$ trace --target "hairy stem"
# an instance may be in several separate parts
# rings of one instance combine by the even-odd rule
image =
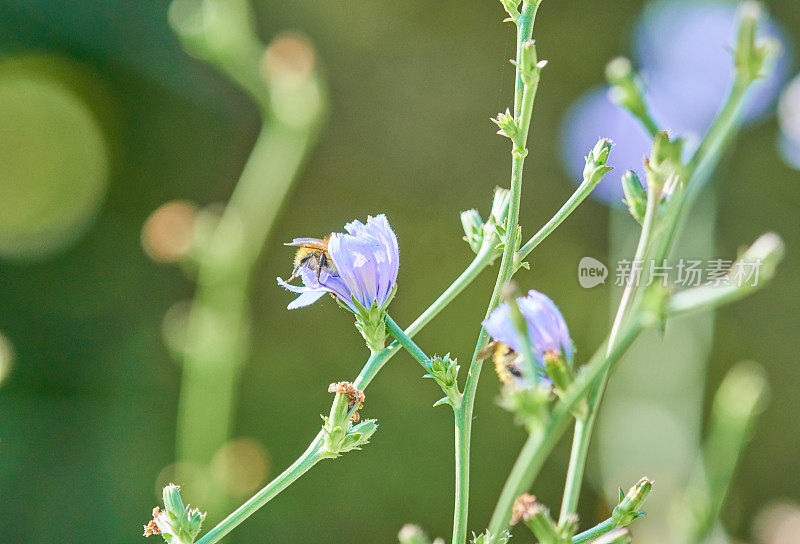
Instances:
[[[531,39],[534,19],[541,0],[524,3],[517,25],[517,52],[515,98],[515,116],[519,121],[519,131],[512,143],[511,193],[508,214],[505,226],[505,243],[499,271],[486,314],[487,318],[499,302],[501,290],[515,273],[517,234],[522,186],[522,176],[533,105],[538,85],[538,77],[532,86],[525,85],[520,70],[520,61],[523,44]],[[483,360],[478,356],[486,345],[487,337],[482,327],[478,337],[466,380],[462,403],[455,412],[455,488],[452,544],[466,543],[469,500],[469,473],[472,418],[477,387]]]

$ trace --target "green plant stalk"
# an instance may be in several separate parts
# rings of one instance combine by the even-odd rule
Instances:
[[[522,44],[531,39],[533,27],[537,11],[542,0],[525,0],[522,11],[517,22],[517,41],[516,58],[517,62],[520,61]],[[524,83],[518,67],[515,76],[514,117],[519,118],[524,110],[522,103],[524,95]]]
[[[607,370],[588,396],[588,409],[583,417],[576,419],[573,441],[559,519],[563,523],[568,516],[576,513],[592,433],[609,377]],[[644,258],[651,241],[660,201],[660,191],[651,189],[648,193],[645,215],[633,262],[641,262]],[[624,321],[628,314],[633,303],[637,285],[632,276],[625,287],[609,336],[608,350],[613,349]]]
[[[465,289],[486,268],[493,262],[496,257],[495,249],[485,244],[474,259],[456,280],[416,319],[403,332],[410,338],[423,329],[430,321]],[[395,341],[379,353],[373,360],[369,362],[354,383],[356,387],[363,390],[380,370],[385,363],[400,350],[401,346],[399,342]]]
[[[682,225],[686,222],[686,217],[700,193],[710,179],[718,164],[724,150],[737,133],[741,125],[740,119],[746,93],[752,82],[739,78],[735,78],[723,107],[720,110],[700,145],[688,162],[686,174],[688,181],[684,194],[680,212],[668,227],[669,233],[664,236],[664,241],[656,251],[653,259],[659,260],[667,257],[678,234]]]
[[[579,186],[551,219],[522,246],[520,248],[517,254],[517,268],[519,268],[519,264],[544,240],[588,197],[600,181],[594,182],[590,180],[584,179]]]
[[[527,151],[526,147],[533,107],[539,79],[531,86],[526,86],[522,80],[519,64],[523,44],[531,39],[534,19],[541,0],[523,3],[523,9],[517,23],[517,54],[515,98],[515,116],[519,121],[519,131],[512,143],[511,193],[505,229],[506,238],[498,274],[486,314],[486,318],[499,303],[501,290],[515,273],[517,233],[521,196],[524,161]],[[469,500],[469,473],[472,418],[477,387],[483,362],[479,355],[486,345],[487,337],[485,330],[481,328],[468,372],[461,404],[454,412],[455,488],[452,544],[462,544],[466,543]]]
[[[738,464],[740,456],[751,436],[753,426],[759,414],[765,406],[768,389],[767,382],[762,370],[753,363],[740,363],[727,374],[715,395],[710,415],[708,431],[682,503],[687,512],[683,517],[685,525],[685,541],[694,544],[706,542],[715,527],[729,490],[733,475]]]
[[[198,540],[195,544],[212,544],[217,542],[273,498],[304,474],[318,462],[327,457],[322,450],[322,433],[320,433],[301,456],[287,469],[226,518]]]
[[[572,418],[573,409],[581,399],[585,398],[595,384],[605,372],[612,372],[621,358],[645,326],[652,325],[652,320],[639,313],[627,321],[614,345],[609,351],[606,343],[598,349],[584,371],[577,378],[557,404],[543,429],[531,434],[522,449],[506,481],[490,521],[488,531],[493,541],[508,528],[514,503],[517,497],[531,487],[547,457],[567,428]]]
[[[196,544],[214,544],[299,478],[318,462],[325,458],[321,448],[323,435],[320,431],[305,451],[288,468],[250,499],[202,537]],[[462,273],[403,333],[410,338],[425,327],[437,314],[461,293],[495,258],[495,248],[485,245]],[[364,390],[384,365],[401,347],[400,342],[394,342],[388,347],[371,355],[354,382],[357,388]]]
[[[385,323],[388,331],[407,352],[421,365],[426,372],[430,372],[430,359],[399,326],[388,314],[385,317]]]
[[[659,240],[654,259],[659,260],[666,257],[678,234],[679,226],[699,194],[700,190],[718,163],[722,151],[726,143],[730,141],[739,126],[739,119],[745,95],[751,82],[736,77],[724,104],[706,135],[687,165],[687,176],[689,180],[680,211]],[[576,422],[572,449],[563,498],[560,519],[576,510],[581,488],[592,433],[609,377],[606,374],[589,400],[589,409],[585,417]],[[630,282],[624,290],[620,304],[612,326],[611,345],[633,301],[635,289]],[[652,225],[647,229],[647,215],[653,208],[649,193],[645,220],[633,262],[643,259],[652,234]]]
[[[206,464],[228,437],[234,398],[240,369],[247,352],[247,291],[255,262],[274,225],[279,210],[314,139],[315,131],[293,129],[276,122],[267,121],[261,131],[228,205],[223,213],[207,247],[203,248],[199,263],[197,292],[187,322],[176,435],[177,460],[186,462]],[[231,240],[239,240],[232,248]]]
[[[572,544],[582,544],[593,540],[611,531],[617,527],[612,518],[609,518],[595,526],[574,536],[571,540]]]

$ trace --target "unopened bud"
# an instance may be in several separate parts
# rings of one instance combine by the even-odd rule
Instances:
[[[532,495],[528,494],[523,494],[517,498],[512,511],[512,524],[521,520],[529,527],[539,542],[544,543],[558,544],[562,542],[560,531],[556,524],[553,520],[548,509],[544,506],[536,502],[536,498]]]
[[[460,367],[455,359],[450,359],[449,353],[444,356],[435,356],[431,359],[430,372],[423,377],[434,379],[443,389],[453,388],[456,385],[458,372]]]
[[[770,68],[771,61],[780,53],[781,45],[777,40],[770,38],[760,39],[756,36],[761,18],[761,8],[758,3],[749,1],[741,4],[739,11],[739,24],[734,55],[734,63],[738,78],[747,82],[751,82],[763,77]]]
[[[501,225],[505,224],[510,204],[510,190],[499,187],[495,188],[491,212],[491,217],[497,225]]]
[[[574,378],[573,374],[566,361],[560,353],[553,351],[549,351],[544,354],[544,368],[547,375],[552,381],[557,393],[560,395],[567,391]]]
[[[483,241],[483,222],[477,210],[473,209],[461,212],[460,217],[465,235],[464,239],[475,253],[479,251]]]
[[[628,525],[635,519],[645,514],[639,511],[652,488],[653,482],[646,478],[642,478],[633,486],[629,490],[612,512],[612,518],[615,524],[619,527],[623,527]]]
[[[521,44],[520,51],[520,60],[518,66],[523,83],[527,86],[532,86],[537,84],[540,77],[540,72],[547,64],[546,60],[539,61],[537,55],[535,43],[532,39]]]
[[[757,263],[759,266],[759,278],[765,280],[770,280],[774,275],[777,266],[783,258],[785,253],[785,246],[781,237],[775,233],[770,232],[760,236],[755,242],[740,255],[737,261],[744,263]],[[736,269],[737,265],[734,263],[732,270]]]
[[[683,138],[677,138],[671,141],[668,132],[662,131],[655,134],[655,136],[650,158],[645,160],[645,166],[647,177],[648,190],[654,190],[660,193],[666,184],[668,179],[673,176],[680,175],[683,169],[681,158],[685,141]]]
[[[631,214],[639,223],[643,222],[646,209],[647,195],[636,173],[631,170],[627,170],[623,175],[621,181],[623,190],[625,197],[623,201],[627,206]]]
[[[402,527],[398,533],[398,540],[400,544],[430,544],[430,540],[423,530],[419,526],[412,524],[407,524]]]
[[[509,109],[507,108],[505,112],[498,113],[497,117],[491,119],[499,128],[497,134],[505,136],[512,140],[513,140],[519,135],[519,127],[516,118],[511,114]]]
[[[630,60],[623,57],[618,57],[609,62],[606,68],[606,78],[610,86],[609,95],[612,101],[639,119],[644,119],[649,117],[642,87],[640,80],[633,70]]]
[[[180,487],[172,483],[171,483],[163,488],[162,496],[165,508],[169,512],[178,517],[182,516],[185,510],[185,506],[182,500],[180,492]]]
[[[596,144],[586,157],[585,167],[583,173],[583,179],[595,184],[600,182],[607,172],[614,168],[607,165],[607,163],[611,148],[614,145],[610,139],[600,138]]]
[[[162,512],[158,507],[153,510],[153,520],[144,527],[144,536],[159,534],[169,543],[192,544],[199,534],[206,515],[195,508],[185,507],[180,494],[180,487],[174,484],[170,484],[163,489],[162,496],[165,508]]]

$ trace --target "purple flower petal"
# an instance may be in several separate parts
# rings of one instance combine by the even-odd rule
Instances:
[[[530,290],[528,295],[517,299],[518,306],[527,324],[529,338],[534,356],[541,365],[545,352],[554,351],[563,354],[569,361],[572,356],[572,344],[566,323],[562,315],[551,299],[538,291]],[[520,348],[520,336],[511,318],[509,305],[505,303],[497,307],[483,323],[484,328],[493,339],[507,345],[517,352]]]
[[[399,263],[399,251],[397,239],[384,214],[368,218],[366,224],[356,220],[345,225],[346,233],[333,233],[328,240],[328,252],[335,267],[335,274],[327,270],[316,271],[306,267],[301,267],[299,274],[304,287],[289,286],[280,279],[280,283],[286,288],[299,293],[314,292],[330,292],[355,312],[358,308],[353,299],[366,308],[370,308],[376,303],[381,306],[385,304],[396,285]],[[310,300],[310,295],[302,300]]]

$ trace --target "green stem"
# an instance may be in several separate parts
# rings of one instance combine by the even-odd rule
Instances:
[[[495,259],[495,249],[486,243],[470,264],[454,282],[403,332],[410,338],[420,331],[443,309],[463,291]],[[378,353],[375,358],[368,363],[354,383],[356,387],[363,390],[371,381],[389,359],[397,353],[401,347],[399,342],[395,341],[386,348]]]
[[[725,144],[730,140],[739,125],[738,120],[749,82],[736,78],[724,104],[697,150],[687,165],[688,184],[679,213],[661,236],[654,258],[658,260],[666,257],[676,237],[680,219],[691,207],[710,172],[715,168]],[[576,511],[592,433],[609,377],[606,372],[591,394],[586,416],[576,421],[572,448],[560,515],[560,519]],[[645,218],[633,262],[643,261],[651,241],[658,207],[656,191],[649,190]],[[636,287],[632,281],[626,285],[613,323],[609,340],[609,348],[613,347],[617,336],[633,303]]]
[[[519,249],[517,256],[517,263],[521,262],[569,216],[591,193],[599,181],[595,182],[584,179],[581,184],[550,220],[527,242]]]
[[[213,544],[217,542],[273,498],[304,474],[318,462],[326,457],[321,448],[322,440],[322,434],[320,433],[301,456],[288,468],[265,487],[197,541],[197,544]]]
[[[530,1],[526,0],[523,5],[517,24],[517,41],[516,60],[519,61],[521,54],[521,50],[522,44],[531,39],[534,22],[538,8],[542,0],[534,0]],[[524,94],[524,83],[519,68],[517,68],[515,82],[514,117],[519,118],[523,110],[522,101]]]
[[[589,395],[586,415],[576,420],[572,446],[559,519],[562,523],[570,515],[576,512],[580,494],[591,437],[609,377],[608,369]],[[652,237],[660,200],[660,192],[652,187],[648,193],[647,205],[642,228],[633,260],[632,267],[644,260]],[[632,274],[624,289],[609,336],[608,351],[612,350],[633,302],[639,279],[636,274]]]
[[[655,252],[654,259],[659,260],[667,257],[671,249],[681,227],[703,188],[710,179],[720,160],[723,151],[734,137],[741,125],[740,120],[745,97],[751,82],[736,77],[725,102],[718,113],[700,145],[691,158],[687,166],[686,176],[688,180],[684,194],[680,212],[675,216],[667,227],[663,240]]]
[[[187,325],[176,433],[176,448],[178,461],[206,464],[228,437],[233,405],[240,369],[247,355],[248,306],[247,294],[253,269],[261,250],[273,227],[280,208],[313,140],[313,131],[297,131],[276,122],[264,125],[232,196],[207,247],[203,249],[199,264],[197,289]],[[232,247],[231,240],[241,241]]]
[[[537,432],[531,434],[522,449],[503,488],[489,524],[488,531],[494,541],[509,526],[513,505],[517,497],[531,487],[545,460],[567,428],[572,416],[572,412],[577,403],[587,395],[596,382],[604,373],[613,371],[617,363],[641,331],[649,322],[642,315],[627,321],[616,344],[609,351],[604,344],[595,354],[583,373],[581,373],[554,409],[546,425]]]
[[[524,161],[527,153],[526,145],[530,127],[533,105],[538,85],[538,77],[532,86],[526,86],[523,81],[519,65],[523,44],[531,39],[534,19],[541,0],[523,3],[523,8],[517,23],[517,58],[515,100],[515,116],[519,121],[519,131],[512,143],[511,191],[508,214],[505,226],[505,243],[499,271],[486,314],[486,318],[499,303],[501,290],[515,273],[517,233],[521,196]],[[472,418],[476,393],[483,360],[478,356],[488,342],[485,330],[481,328],[468,372],[461,405],[455,411],[455,488],[452,544],[462,544],[466,543],[469,500],[469,473]]]
[[[399,326],[388,314],[385,317],[385,323],[388,331],[400,344],[407,351],[411,354],[414,358],[426,371],[430,371],[430,359]]]
[[[593,540],[611,531],[618,527],[611,518],[610,518],[591,528],[574,536],[571,540],[572,544],[582,544]]]
[[[740,113],[744,103],[744,99],[751,82],[741,78],[735,78],[730,91],[723,106],[718,113],[700,145],[695,152],[687,165],[689,172],[694,172],[702,168],[703,164],[709,161],[714,161],[720,154],[731,133],[739,126]]]

